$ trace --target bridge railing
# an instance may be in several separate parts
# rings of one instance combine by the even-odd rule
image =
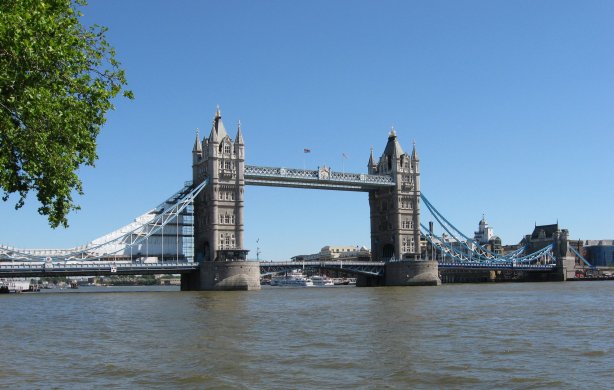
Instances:
[[[324,269],[336,269],[345,271],[353,274],[376,275],[382,275],[385,263],[386,262],[360,261],[344,261],[336,260],[334,261],[299,261],[269,262],[261,261],[260,264],[261,274],[270,274],[288,271],[295,269],[311,269],[315,268]]]
[[[90,262],[69,263],[59,262],[54,263],[34,262],[30,262],[8,263],[0,264],[0,272],[23,271],[51,271],[56,270],[72,271],[103,270],[114,268],[120,270],[124,269],[137,270],[194,269],[199,267],[199,263],[180,261],[169,261],[150,263],[139,263],[135,262],[127,263],[101,262]]]
[[[438,264],[439,268],[460,268],[464,269],[471,268],[496,269],[506,269],[529,270],[549,270],[555,267],[557,264],[530,264],[506,262],[444,262],[440,261]]]

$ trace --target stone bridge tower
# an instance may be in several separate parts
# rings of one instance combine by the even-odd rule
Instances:
[[[436,261],[421,260],[420,232],[420,171],[418,155],[414,144],[411,156],[404,152],[397,139],[396,133],[393,128],[389,134],[388,141],[382,155],[376,164],[372,149],[368,165],[368,174],[392,176],[396,186],[369,191],[369,196],[371,231],[371,252],[373,261],[386,261],[384,276],[383,280],[372,282],[392,286],[423,285],[437,285],[441,284],[438,273],[438,266]],[[362,285],[369,285],[368,281]]]
[[[199,275],[192,275],[186,278],[185,289],[194,290],[237,290],[259,289],[259,263],[246,261],[248,251],[243,246],[244,223],[243,216],[245,183],[244,178],[245,146],[239,122],[234,142],[229,136],[222,121],[221,113],[218,107],[215,115],[209,137],[201,141],[198,135],[192,151],[193,163],[193,186],[197,185],[208,179],[208,184],[194,201],[194,259],[201,264]]]
[[[369,193],[371,229],[371,248],[373,261],[379,261],[393,259],[416,259],[420,257],[420,214],[419,210],[420,194],[420,184],[419,161],[415,145],[411,156],[405,153],[397,139],[396,133],[393,128],[389,135],[387,144],[379,162],[375,163],[372,150],[368,165],[368,174],[391,175],[397,184],[393,187],[376,190]]]

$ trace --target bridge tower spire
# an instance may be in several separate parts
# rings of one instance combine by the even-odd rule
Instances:
[[[196,137],[194,146],[192,151],[193,161],[193,176],[194,178],[197,174],[198,173],[194,171],[195,168],[203,158],[203,153],[202,142],[200,139],[199,131],[197,128],[196,133]]]
[[[375,160],[373,152],[373,147],[371,147],[370,150],[370,155],[367,167],[368,169],[368,173],[370,174],[374,174],[376,170],[377,166],[375,162]]]

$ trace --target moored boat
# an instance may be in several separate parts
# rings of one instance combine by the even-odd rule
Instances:
[[[292,270],[289,274],[277,276],[272,276],[270,284],[272,286],[285,286],[306,287],[314,285],[311,279],[307,278],[302,272],[301,270]]]
[[[311,277],[314,286],[334,286],[334,280],[326,276],[320,276],[316,275]]]

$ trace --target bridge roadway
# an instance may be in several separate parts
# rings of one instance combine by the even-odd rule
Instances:
[[[492,270],[503,270],[501,269],[510,270],[535,271],[547,271],[555,268],[557,264],[528,264],[508,262],[466,262],[462,263],[456,262],[438,262],[438,268],[443,269],[455,269],[464,270],[469,269]]]
[[[22,262],[0,263],[0,278],[37,277],[64,276],[100,276],[123,275],[176,274],[190,273],[199,269],[199,263],[180,261],[168,261],[152,263],[99,261],[85,261],[83,262],[55,262],[51,263],[39,262]],[[282,262],[260,261],[260,273],[264,275],[290,271],[294,269],[317,269],[341,271],[348,274],[359,275],[383,276],[386,262],[352,261],[335,260],[333,261],[288,261]],[[523,264],[515,264],[510,262],[494,263],[450,263],[440,262],[438,268],[465,270],[469,269],[490,270],[549,271],[553,270],[554,264],[539,265]]]
[[[198,270],[200,264],[191,262],[179,261],[168,261],[153,263],[99,261],[69,261],[48,263],[42,262],[22,262],[0,263],[0,278],[37,277],[64,276],[100,276],[123,275],[170,274],[181,274],[188,273]],[[348,261],[274,262],[260,261],[261,274],[267,274],[283,272],[298,268],[340,270],[353,274],[382,275],[385,262]]]
[[[129,275],[172,274],[181,274],[193,272],[199,268],[198,263],[179,261],[168,261],[153,263],[91,261],[87,262],[56,262],[52,263],[38,262],[0,263],[0,278],[37,277],[72,276],[96,276]]]
[[[364,275],[383,276],[384,270],[385,262],[355,261],[332,260],[330,261],[298,261],[272,262],[260,261],[260,269],[261,275],[271,274],[289,271],[295,269],[318,269],[343,271],[349,274],[360,275]]]

